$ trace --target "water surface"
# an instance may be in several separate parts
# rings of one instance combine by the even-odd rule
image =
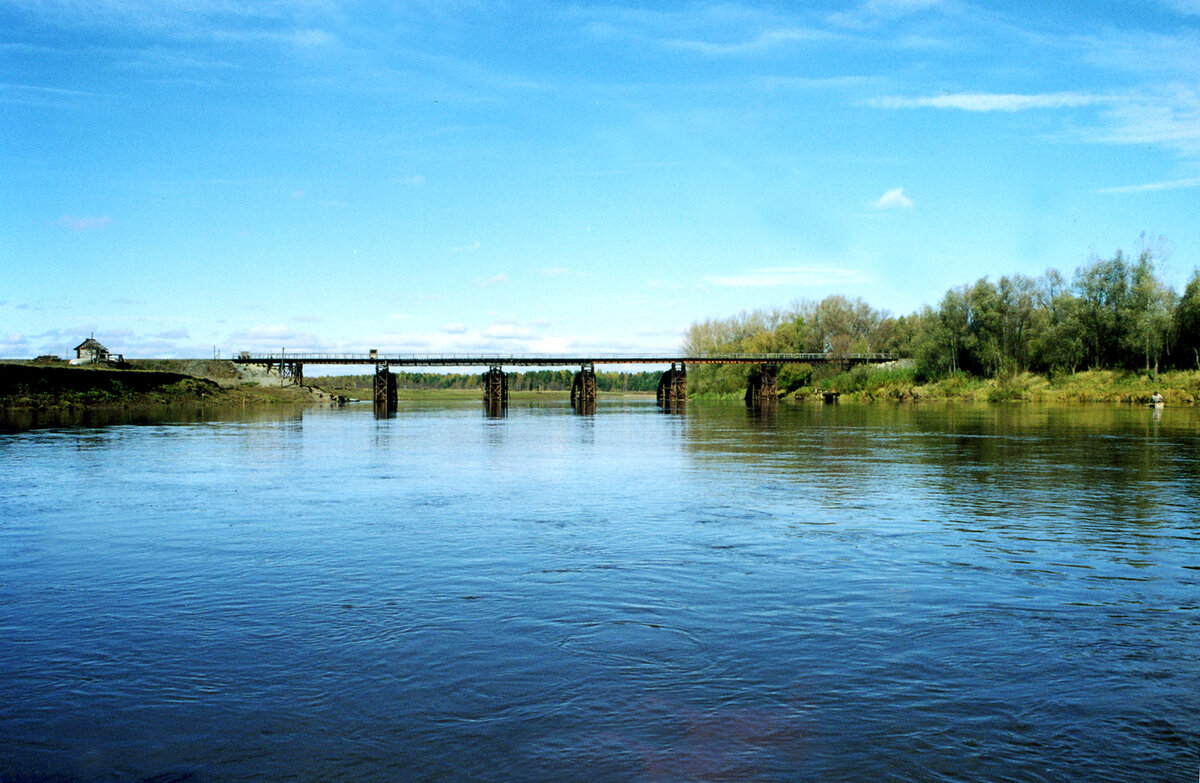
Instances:
[[[563,404],[512,404],[505,419],[486,418],[477,403],[403,403],[396,418],[376,421],[368,408],[314,409],[214,420],[48,428],[0,435],[0,780],[795,780],[799,779],[1194,780],[1200,765],[1200,418],[1194,410],[1132,408],[789,406],[759,414],[736,405],[690,403],[684,415],[661,414],[652,402],[604,399],[593,416],[576,416]]]

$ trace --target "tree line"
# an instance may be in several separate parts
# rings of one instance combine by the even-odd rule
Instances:
[[[817,302],[800,301],[787,308],[751,312],[692,324],[685,337],[684,352],[826,352],[836,354],[883,351],[911,361],[919,379],[931,380],[957,373],[996,377],[1030,371],[1050,374],[1088,368],[1156,371],[1161,368],[1200,368],[1200,270],[1196,270],[1180,296],[1156,274],[1154,252],[1145,248],[1133,259],[1119,250],[1110,259],[1094,258],[1077,269],[1070,280],[1053,268],[1037,278],[1017,274],[950,288],[937,304],[897,318],[860,300],[834,295]],[[689,374],[689,383],[698,393],[736,390],[745,373],[744,367],[704,368]],[[804,385],[813,368],[783,368],[780,385],[789,389]]]
[[[482,376],[477,374],[422,372],[396,372],[397,387],[405,389],[433,390],[442,389],[482,389]],[[509,391],[570,391],[575,370],[558,369],[507,373]],[[634,391],[655,392],[662,371],[624,372],[611,372],[597,371],[596,376],[598,390],[608,392]],[[321,384],[332,388],[369,390],[373,388],[373,374],[321,378]]]

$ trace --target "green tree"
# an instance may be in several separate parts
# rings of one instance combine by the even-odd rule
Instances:
[[[1130,305],[1130,267],[1119,249],[1111,260],[1096,259],[1090,265],[1077,269],[1075,276],[1075,286],[1079,300],[1079,319],[1083,329],[1085,349],[1094,367],[1119,366],[1123,364],[1124,324]]]
[[[1080,301],[1073,293],[1063,276],[1056,270],[1049,270],[1036,282],[1036,305],[1032,319],[1029,346],[1032,366],[1049,371],[1065,370],[1073,373],[1086,357],[1083,322],[1080,317]]]
[[[1157,372],[1159,361],[1168,344],[1172,323],[1172,315],[1175,308],[1175,293],[1155,277],[1153,259],[1150,251],[1144,249],[1130,271],[1130,286],[1123,344],[1131,354],[1143,355],[1146,370],[1150,371],[1152,367]]]
[[[1174,316],[1174,329],[1176,340],[1176,354],[1181,365],[1200,367],[1200,269],[1196,269],[1186,286],[1183,294],[1175,309]]]

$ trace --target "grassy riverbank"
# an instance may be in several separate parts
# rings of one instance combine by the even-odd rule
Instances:
[[[330,395],[310,387],[279,387],[277,381],[253,376],[230,362],[191,362],[163,360],[154,362],[139,362],[127,370],[92,366],[78,367],[62,364],[0,363],[0,410],[55,410],[156,405],[174,406],[195,404],[224,405],[298,403],[329,400]]]
[[[917,382],[915,371],[908,369],[857,369],[823,380],[819,387],[804,387],[795,394],[797,399],[809,399],[824,391],[838,392],[841,400],[864,401],[977,401],[983,402],[1114,403],[1141,404],[1150,402],[1155,391],[1160,392],[1168,404],[1191,405],[1200,401],[1200,372],[1194,370],[1154,373],[1103,370],[1047,375],[1023,373],[997,378],[981,378],[964,374],[957,374],[928,382]]]
[[[160,360],[135,363],[131,370],[24,363],[0,363],[0,410],[52,410],[149,405],[263,405],[326,402],[338,395],[361,400],[371,400],[370,388],[320,388],[321,377],[313,379],[315,385],[301,387],[280,385],[279,376],[268,376],[259,368],[245,367],[221,360]],[[822,379],[789,394],[787,398],[801,401],[821,399],[825,392],[835,392],[842,401],[877,402],[969,401],[980,402],[1112,403],[1143,404],[1158,390],[1170,405],[1191,405],[1200,402],[1200,370],[1161,372],[1090,371],[1049,376],[1027,373],[998,378],[981,378],[960,373],[932,381],[920,381],[912,368],[859,368]],[[399,397],[405,400],[479,399],[479,389],[399,389]],[[513,391],[509,398],[516,400],[567,400],[566,391]],[[646,395],[634,392],[601,392],[602,397]],[[701,397],[740,399],[742,392]]]

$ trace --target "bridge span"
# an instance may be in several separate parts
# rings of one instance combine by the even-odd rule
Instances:
[[[269,372],[277,369],[283,383],[303,384],[303,365],[333,366],[354,365],[374,366],[374,399],[377,410],[392,411],[396,410],[396,382],[391,367],[487,367],[483,376],[484,402],[490,406],[503,406],[508,397],[507,378],[503,367],[579,367],[572,384],[571,401],[578,411],[594,408],[596,397],[595,365],[668,364],[658,386],[658,401],[665,405],[675,406],[686,401],[686,365],[719,364],[755,365],[748,379],[746,402],[778,400],[777,374],[781,365],[832,363],[851,365],[889,362],[893,358],[887,353],[795,353],[599,354],[560,355],[542,354],[388,354],[373,350],[366,353],[289,353],[285,350],[278,353],[240,353],[232,360],[236,363],[265,366]]]

